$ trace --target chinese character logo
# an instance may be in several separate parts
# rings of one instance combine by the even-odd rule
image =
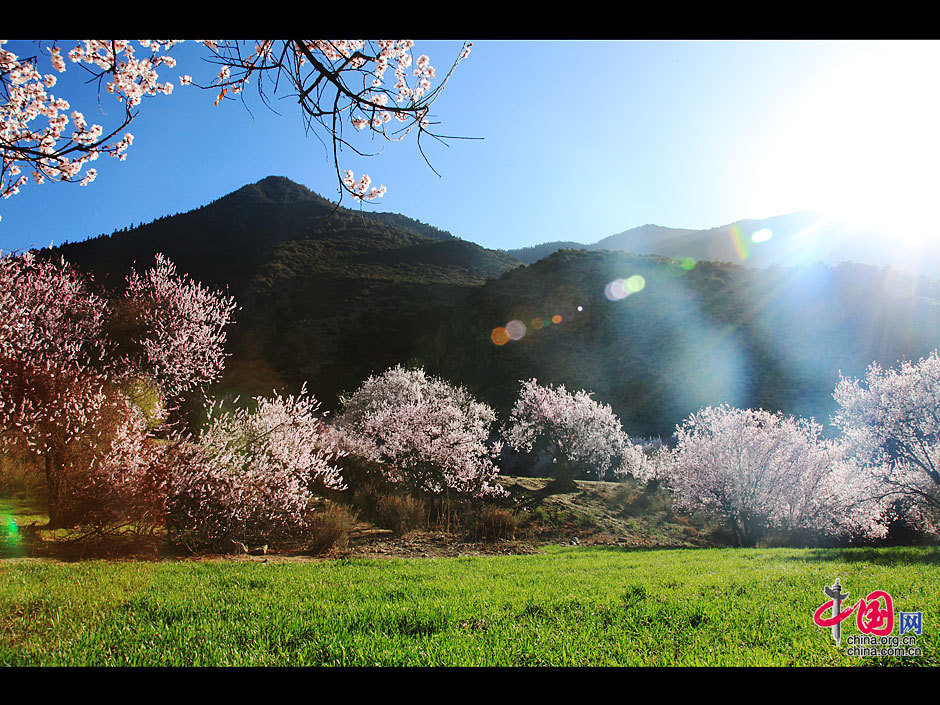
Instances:
[[[922,634],[923,623],[922,612],[902,612],[899,613],[899,633],[902,635],[909,631],[918,636]]]
[[[861,633],[882,636],[888,636],[894,629],[894,609],[891,595],[882,590],[877,590],[860,599],[853,605],[845,609],[841,609],[841,603],[849,596],[848,592],[843,593],[838,578],[831,587],[824,587],[824,594],[830,599],[819,607],[814,614],[814,623],[820,627],[830,627],[833,639],[839,646],[841,641],[841,623],[854,612],[856,613],[856,625]],[[914,620],[912,616],[908,623],[910,629],[914,630]],[[902,615],[919,615],[922,613],[902,613]],[[831,612],[829,616],[825,616],[827,612]],[[918,629],[921,622],[917,621]]]

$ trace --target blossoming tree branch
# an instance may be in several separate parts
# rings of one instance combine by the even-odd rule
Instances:
[[[172,93],[175,83],[160,76],[178,65],[171,53],[180,40],[80,40],[64,54],[58,43],[37,42],[37,53],[22,57],[3,48],[6,40],[0,40],[0,196],[11,197],[32,178],[40,185],[47,180],[91,184],[98,172],[91,164],[103,154],[123,161],[135,137],[125,130],[138,115],[143,98]],[[240,94],[253,79],[264,102],[285,92],[297,100],[308,131],[326,132],[333,147],[333,163],[341,189],[360,201],[382,197],[387,188],[373,186],[370,176],[340,169],[339,153],[344,147],[367,157],[346,138],[344,130],[368,131],[390,141],[398,141],[416,131],[419,150],[422,136],[445,138],[433,132],[430,109],[459,63],[469,54],[471,44],[466,42],[447,73],[439,80],[428,55],[413,56],[413,40],[310,40],[295,39],[247,41],[199,40],[207,53],[206,61],[219,68],[208,84],[199,84],[188,74],[177,74],[177,84],[196,86],[216,94],[215,105]],[[123,106],[120,115],[110,127],[94,123],[73,107],[67,98],[51,92],[71,62],[90,74],[89,84],[114,97]]]

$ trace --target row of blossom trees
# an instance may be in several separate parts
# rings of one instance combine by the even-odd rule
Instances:
[[[324,490],[345,490],[344,458],[359,459],[378,469],[385,484],[413,494],[486,499],[504,494],[496,480],[502,444],[494,410],[464,389],[416,369],[395,366],[364,381],[329,420],[311,395],[261,397],[234,409],[210,402],[205,426],[189,435],[173,417],[182,400],[221,375],[226,328],[236,308],[234,300],[177,274],[174,265],[159,254],[150,270],[130,273],[121,292],[96,291],[93,280],[66,263],[28,255],[0,257],[0,452],[18,445],[36,454],[46,479],[50,525],[161,523],[188,544],[216,545],[234,537],[245,542],[294,536],[309,524],[312,498]],[[726,522],[740,544],[752,544],[769,532],[884,536],[889,510],[900,512],[918,529],[937,533],[940,496],[940,356],[933,356],[886,371],[873,364],[863,381],[842,378],[834,394],[840,408],[833,421],[843,436],[827,441],[818,423],[772,413],[721,406],[702,409],[677,427],[675,447],[648,458],[629,439],[611,408],[585,393],[525,380],[501,436],[517,451],[544,450],[552,457],[557,489],[570,490],[577,475],[614,480],[628,475],[666,485],[682,511],[704,510]]]
[[[34,452],[44,467],[51,527],[158,522],[165,516],[170,533],[191,545],[217,545],[233,537],[248,542],[302,533],[310,517],[309,507],[316,492],[346,488],[339,461],[349,455],[377,466],[387,484],[411,493],[481,499],[501,496],[496,461],[501,451],[494,410],[464,389],[419,370],[397,366],[367,380],[343,402],[341,411],[329,424],[317,401],[303,390],[297,395],[254,399],[249,405],[231,408],[209,401],[206,424],[197,434],[188,433],[173,415],[185,398],[219,377],[224,365],[225,330],[236,307],[234,300],[177,274],[174,265],[159,254],[150,270],[129,273],[121,292],[97,291],[93,279],[65,262],[28,255],[0,257],[0,451],[23,445]],[[569,485],[577,468],[620,476],[635,469],[639,457],[610,408],[582,392],[572,395],[563,388],[541,387],[533,380],[525,383],[505,435],[516,448],[530,449],[542,442],[556,459],[559,479]]]

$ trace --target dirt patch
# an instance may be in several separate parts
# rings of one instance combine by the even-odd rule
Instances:
[[[674,513],[670,497],[664,490],[651,490],[631,478],[621,482],[577,481],[575,491],[555,492],[549,478],[505,477],[500,481],[511,495],[514,513],[519,521],[519,527],[529,540],[538,543],[569,543],[581,545],[603,545],[670,548],[711,545],[710,533],[703,523]]]
[[[350,533],[348,548],[339,552],[345,555],[359,557],[455,557],[473,555],[507,555],[537,552],[537,547],[527,542],[521,541],[468,542],[455,535],[443,532],[415,531],[401,537],[395,536],[391,531],[371,528],[361,528]]]
[[[512,555],[533,553],[546,544],[651,548],[670,548],[714,545],[710,529],[692,518],[674,514],[666,491],[651,491],[640,483],[629,479],[623,482],[577,481],[575,491],[557,493],[547,478],[503,477],[499,479],[509,494],[502,505],[512,513],[516,526],[512,540],[472,541],[466,532],[412,531],[402,536],[362,521],[354,521],[345,541],[319,556],[302,551],[278,550],[256,555],[241,553],[234,545],[231,553],[214,555],[178,553],[168,556],[158,538],[129,550],[127,546],[114,547],[79,544],[72,546],[39,541],[27,541],[16,551],[0,551],[0,557],[42,556],[62,560],[80,560],[98,557],[115,559],[158,560],[162,558],[181,560],[229,560],[263,562],[309,561],[342,558],[442,558],[489,555]]]

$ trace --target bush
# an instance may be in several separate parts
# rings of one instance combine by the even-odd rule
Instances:
[[[0,494],[9,497],[33,497],[44,492],[44,482],[35,457],[25,453],[10,453],[0,456]]]
[[[427,503],[423,500],[406,495],[386,495],[378,500],[375,517],[376,523],[383,528],[391,530],[398,536],[402,536],[413,530],[425,527],[428,512]]]
[[[468,527],[473,540],[496,541],[514,539],[518,521],[508,509],[490,506],[486,506],[471,514],[469,518]]]
[[[210,408],[209,421],[197,444],[180,441],[172,447],[168,464],[172,469],[168,525],[172,540],[191,548],[228,548],[232,540],[251,545],[295,542],[306,537],[311,517],[309,507],[315,487],[324,487],[339,490],[344,488],[338,469],[330,463],[335,455],[332,446],[322,438],[323,423],[317,415],[318,402],[303,391],[298,397],[257,398],[255,410],[238,409],[233,412],[221,412],[215,407]]]
[[[315,513],[311,519],[307,541],[307,552],[313,555],[320,555],[335,549],[342,549],[348,546],[349,532],[352,528],[356,520],[354,513],[342,506],[331,503],[329,506]]]

